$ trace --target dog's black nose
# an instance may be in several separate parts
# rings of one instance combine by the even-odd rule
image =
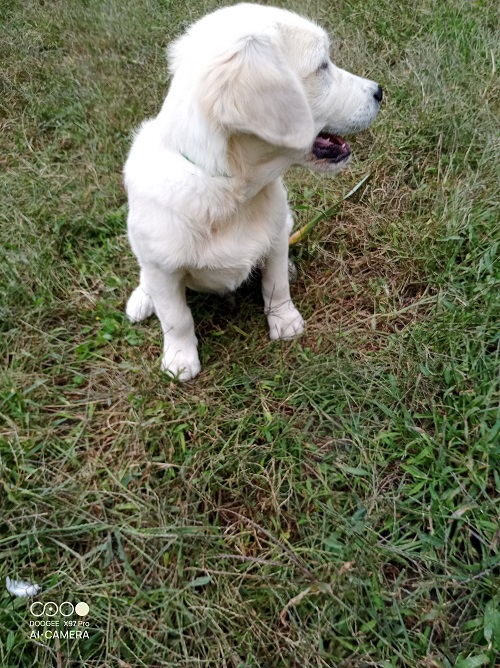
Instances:
[[[383,90],[380,85],[379,85],[376,91],[373,96],[378,103],[382,103],[381,102],[383,98]]]

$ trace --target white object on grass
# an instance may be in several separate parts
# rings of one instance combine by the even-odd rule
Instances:
[[[22,597],[32,597],[37,595],[42,588],[37,584],[24,581],[20,581],[12,580],[7,576],[6,581],[6,588],[13,596]]]

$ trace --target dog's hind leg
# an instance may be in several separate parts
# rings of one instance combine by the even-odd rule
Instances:
[[[128,318],[132,323],[141,321],[151,316],[154,312],[154,305],[153,300],[144,287],[144,278],[141,271],[141,278],[139,286],[134,290],[128,300],[126,308],[126,314]]]
[[[289,257],[288,260],[288,273],[289,283],[294,283],[297,281],[298,277],[298,271],[296,266],[293,260]]]

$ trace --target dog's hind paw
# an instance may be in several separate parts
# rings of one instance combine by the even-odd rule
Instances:
[[[154,312],[154,305],[151,296],[139,285],[133,292],[129,298],[126,308],[126,314],[128,318],[132,323],[141,321],[151,316]]]
[[[296,266],[294,262],[290,257],[288,260],[288,273],[289,283],[291,284],[296,282],[298,278],[298,271]]]

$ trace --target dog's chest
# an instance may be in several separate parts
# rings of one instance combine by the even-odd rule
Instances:
[[[251,272],[268,254],[274,242],[286,224],[287,216],[286,196],[282,198],[282,193],[273,188],[240,208],[231,220],[212,223],[208,236],[198,242],[198,260],[195,265],[187,268],[186,281],[188,287],[201,291],[223,293],[234,290],[245,281]]]

